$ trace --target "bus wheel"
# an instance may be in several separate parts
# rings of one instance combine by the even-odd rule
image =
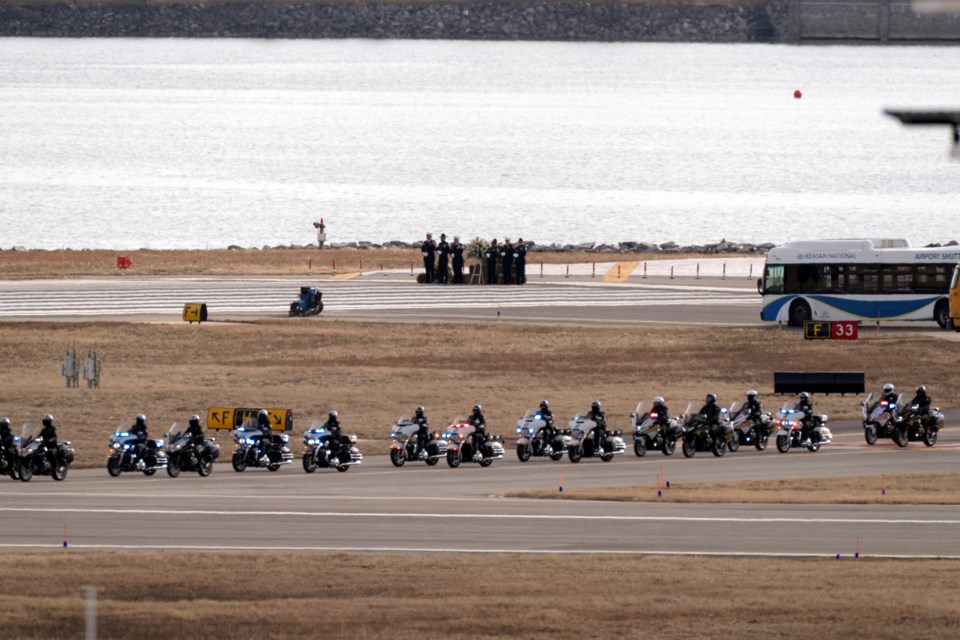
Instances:
[[[810,320],[812,316],[811,310],[809,304],[803,300],[797,300],[791,305],[789,313],[789,320],[788,322],[790,326],[802,327],[805,321]]]
[[[950,314],[949,305],[946,300],[941,300],[935,305],[934,318],[939,326],[943,329],[949,328],[950,320]]]

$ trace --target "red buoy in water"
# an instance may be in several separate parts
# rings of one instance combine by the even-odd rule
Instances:
[[[795,99],[799,99],[802,98],[802,92],[798,89],[796,90],[795,90],[793,95]]]

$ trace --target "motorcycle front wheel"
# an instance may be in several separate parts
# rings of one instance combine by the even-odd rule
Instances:
[[[908,446],[909,440],[906,425],[895,427],[892,438],[899,448],[904,448]]]
[[[449,450],[446,455],[447,463],[449,467],[453,468],[457,468],[461,463],[461,456],[459,450]]]
[[[687,458],[691,458],[695,456],[696,450],[695,446],[691,438],[683,438],[682,451],[683,455]]]
[[[875,427],[867,427],[864,431],[865,440],[868,445],[874,445],[877,441],[878,437],[877,432]]]
[[[170,459],[167,466],[167,471],[168,475],[172,478],[177,478],[180,474],[181,470],[179,466],[179,461],[174,459]]]
[[[647,448],[646,441],[646,436],[641,436],[634,440],[634,452],[637,457],[644,457],[646,453]]]
[[[33,465],[28,461],[22,461],[19,466],[19,472],[20,480],[24,482],[29,482],[32,478],[34,474]]]
[[[776,444],[777,450],[781,453],[786,453],[790,450],[791,444],[789,435],[779,435],[776,439]]]
[[[233,467],[236,472],[243,472],[247,467],[247,462],[246,457],[243,452],[238,451],[233,454],[231,463]]]
[[[121,460],[119,456],[113,456],[108,459],[107,465],[107,469],[108,473],[111,477],[117,477],[121,474],[122,470],[122,465]]]
[[[573,445],[568,450],[568,457],[571,463],[577,463],[581,460],[583,455],[583,451],[582,446],[578,445]]]
[[[405,453],[403,449],[391,449],[390,454],[390,459],[392,464],[396,467],[402,467],[406,461],[406,457]]]
[[[531,456],[531,448],[529,444],[518,444],[516,448],[517,457],[521,462],[525,462],[529,460]]]
[[[727,448],[727,444],[726,440],[721,437],[717,441],[712,448],[712,452],[714,456],[718,457],[722,457],[725,453]]]

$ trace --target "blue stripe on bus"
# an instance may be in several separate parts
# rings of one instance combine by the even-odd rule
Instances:
[[[881,319],[894,319],[914,313],[937,301],[942,295],[934,295],[920,299],[904,300],[900,299],[867,301],[837,296],[811,295],[805,297],[814,302],[828,306],[838,310],[849,316],[869,320],[876,320],[878,311]],[[794,295],[786,295],[773,300],[763,307],[760,318],[764,321],[776,321],[784,307],[800,296]],[[933,319],[932,310],[929,319]]]
[[[761,320],[766,321],[776,321],[783,306],[795,299],[797,295],[787,295],[773,300],[763,307],[761,313]]]

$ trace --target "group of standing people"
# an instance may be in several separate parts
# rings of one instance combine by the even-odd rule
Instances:
[[[454,236],[453,242],[448,242],[445,234],[440,234],[439,242],[435,241],[431,233],[427,233],[421,247],[423,262],[425,283],[452,284],[463,284],[464,251],[465,247],[458,236]],[[483,254],[485,263],[484,280],[485,284],[514,284],[521,285],[526,283],[526,259],[527,247],[521,237],[515,244],[506,238],[501,245],[495,238]]]

